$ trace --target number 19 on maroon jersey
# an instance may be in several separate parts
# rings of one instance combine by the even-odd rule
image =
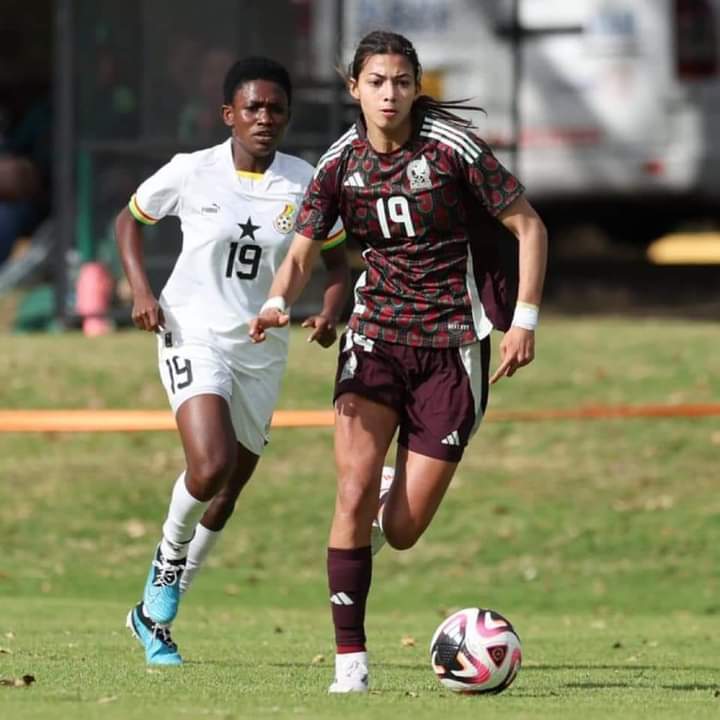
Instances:
[[[404,225],[405,231],[407,237],[416,237],[416,232],[413,225],[409,204],[406,198],[402,196],[392,196],[386,199],[384,198],[378,198],[376,205],[377,213],[383,236],[387,239],[391,238],[390,228],[388,222],[388,217],[391,221]]]

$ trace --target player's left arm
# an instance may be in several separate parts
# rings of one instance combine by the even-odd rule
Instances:
[[[500,344],[501,362],[491,379],[492,384],[503,376],[511,377],[517,369],[531,363],[535,355],[535,327],[542,295],[547,262],[547,232],[543,222],[524,196],[520,195],[497,215],[497,219],[519,240],[519,275],[518,298],[512,324]]]
[[[337,337],[336,327],[346,302],[350,285],[350,272],[347,256],[344,230],[341,225],[339,231],[331,235],[323,245],[321,255],[326,271],[326,281],[323,299],[323,306],[319,313],[308,318],[302,323],[302,327],[312,327],[313,331],[308,338],[308,342],[316,341],[324,348],[330,347],[335,341]]]

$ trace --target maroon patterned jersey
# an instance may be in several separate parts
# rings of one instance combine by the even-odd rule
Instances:
[[[339,213],[347,234],[362,245],[366,268],[355,287],[355,306],[348,326],[370,338],[414,346],[449,347],[472,343],[486,336],[494,326],[504,330],[508,328],[512,309],[508,306],[495,241],[488,238],[487,219],[498,214],[524,191],[523,185],[496,160],[488,146],[472,133],[447,122],[429,117],[419,118],[411,138],[397,151],[385,154],[375,152],[367,139],[362,119],[331,146],[321,158],[296,220],[296,232],[318,241],[325,240]]]

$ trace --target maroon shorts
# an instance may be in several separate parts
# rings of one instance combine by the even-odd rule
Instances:
[[[414,452],[438,459],[455,462],[460,461],[465,447],[479,425],[487,404],[490,351],[489,337],[473,344],[454,348],[435,348],[415,347],[373,340],[348,329],[341,340],[334,396],[334,400],[344,393],[353,393],[395,409],[400,416],[398,443]]]

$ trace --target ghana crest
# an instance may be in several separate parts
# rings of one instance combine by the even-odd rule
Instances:
[[[297,208],[293,203],[286,203],[282,211],[273,221],[273,226],[278,233],[282,234],[286,234],[292,231],[294,226],[294,219]]]

